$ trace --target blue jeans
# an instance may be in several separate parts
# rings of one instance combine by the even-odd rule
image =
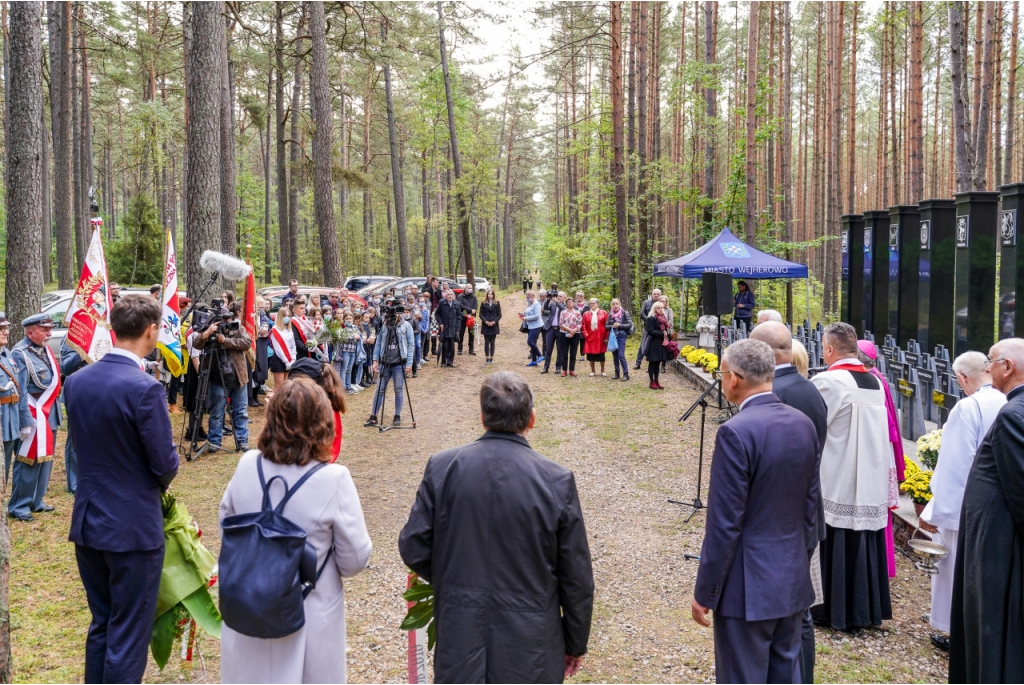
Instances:
[[[404,402],[404,373],[405,367],[402,365],[397,365],[387,371],[383,365],[380,369],[378,385],[375,396],[372,415],[377,416],[381,409],[384,401],[384,397],[389,381],[394,380],[395,404],[395,415],[400,415]]]
[[[32,512],[41,510],[44,504],[43,498],[47,490],[53,461],[38,462],[34,466],[15,459],[13,466],[13,482],[11,495],[8,508],[10,514],[16,516],[26,516]]]
[[[538,338],[542,331],[541,327],[528,329],[527,343],[530,351],[531,362],[535,362],[538,358],[542,356],[541,353],[536,344]]]
[[[413,366],[413,371],[418,370],[421,358],[421,342],[422,336],[420,332],[416,332],[414,338],[415,336],[415,348]]]
[[[248,396],[246,387],[240,387],[228,392],[222,386],[210,383],[208,396],[209,412],[208,443],[219,448],[222,444],[226,401],[231,398],[232,426],[237,445],[248,445],[248,418],[247,414]]]
[[[341,359],[342,369],[341,376],[346,389],[348,390],[352,389],[351,380],[351,372],[357,355],[356,351],[341,351]]]
[[[628,375],[629,367],[625,355],[625,351],[627,335],[625,331],[613,331],[613,334],[617,336],[618,349],[613,352],[613,357],[614,369],[616,374],[620,373],[620,365],[622,374]]]

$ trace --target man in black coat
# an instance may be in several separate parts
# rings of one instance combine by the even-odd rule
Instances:
[[[541,373],[548,373],[552,357],[555,357],[556,343],[559,330],[559,317],[566,308],[565,302],[566,296],[565,292],[560,291],[556,298],[548,298],[547,305],[547,311],[543,314],[544,322],[545,349],[552,353],[545,355],[544,367]],[[561,358],[558,354],[555,371],[557,375],[561,370]]]
[[[431,456],[408,521],[400,535],[399,550],[406,565],[434,586],[434,619],[436,623],[435,683],[558,683],[578,672],[589,641],[594,592],[591,558],[573,473],[532,450],[525,436],[535,425],[532,390],[522,377],[509,371],[488,375],[480,391],[481,419],[486,432],[476,441]]]
[[[1024,682],[1024,574],[1024,403],[1024,339],[1011,338],[998,341],[988,353],[993,388],[1007,394],[1007,403],[1002,407],[977,452],[965,486],[957,547],[950,625],[949,683]]]
[[[813,481],[813,489],[817,504],[816,535],[808,551],[811,555],[817,543],[825,540],[826,534],[820,483],[820,470],[821,450],[827,435],[827,407],[815,385],[799,374],[792,362],[792,335],[783,323],[768,321],[756,326],[750,335],[751,339],[763,341],[771,347],[775,357],[775,373],[771,391],[785,404],[799,410],[813,422],[820,448],[815,457],[815,465]],[[801,665],[802,683],[814,683],[815,649],[815,635],[813,622],[808,609],[803,619],[802,630]]]
[[[464,287],[463,292],[457,297],[457,301],[461,309],[460,318],[460,323],[458,339],[458,355],[463,355],[463,344],[468,325],[468,317],[477,317],[478,301],[472,284],[467,283]],[[469,355],[475,355],[474,346],[475,333],[473,328],[468,328],[469,338]]]
[[[435,312],[435,317],[440,328],[439,335],[441,342],[441,366],[454,367],[455,342],[458,338],[460,327],[460,306],[456,300],[454,291],[449,288],[444,290],[444,297],[439,303]]]
[[[699,625],[708,626],[707,611],[714,611],[716,678],[719,683],[800,683],[801,622],[814,597],[807,550],[816,535],[816,500],[813,490],[815,456],[819,450],[814,425],[802,412],[782,404],[772,392],[775,356],[765,342],[743,339],[729,346],[722,358],[722,387],[727,400],[739,406],[739,413],[718,429],[712,461],[705,534],[692,602],[692,616]]]

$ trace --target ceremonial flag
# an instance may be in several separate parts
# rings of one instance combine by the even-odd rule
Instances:
[[[243,326],[250,338],[251,344],[250,349],[246,351],[246,355],[252,367],[255,368],[256,363],[257,316],[255,299],[256,291],[254,274],[251,269],[247,277],[245,294],[244,299],[244,311]]]
[[[178,299],[178,285],[175,249],[172,235],[168,228],[167,235],[167,247],[165,269],[162,294],[162,318],[157,345],[162,355],[169,372],[176,377],[181,376],[185,369],[182,351],[181,337],[180,310]]]
[[[80,354],[86,362],[92,363],[103,357],[113,346],[113,335],[110,325],[110,310],[112,306],[109,293],[109,284],[102,242],[101,224],[94,223],[90,243],[76,291],[64,318],[67,326],[66,340],[69,346]]]

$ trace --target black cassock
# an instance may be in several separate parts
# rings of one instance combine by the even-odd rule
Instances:
[[[565,655],[580,656],[586,653],[590,630],[594,591],[591,559],[573,472],[535,453],[523,436],[489,431],[476,441],[431,456],[409,518],[399,537],[399,550],[408,567],[434,585],[436,630],[435,673],[436,683],[562,683]]]
[[[949,679],[950,683],[1007,683],[1024,682],[1024,385],[1009,392],[1007,404],[1001,409],[978,451],[966,485],[960,523],[951,612]]]

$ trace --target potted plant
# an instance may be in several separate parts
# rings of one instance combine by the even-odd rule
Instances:
[[[928,433],[917,440],[916,455],[921,465],[928,470],[934,471],[937,463],[941,441],[941,428]]]
[[[900,490],[912,498],[916,514],[920,516],[932,496],[930,488],[930,482],[933,472],[929,470],[923,470],[913,461],[905,457],[905,480],[900,486]]]

